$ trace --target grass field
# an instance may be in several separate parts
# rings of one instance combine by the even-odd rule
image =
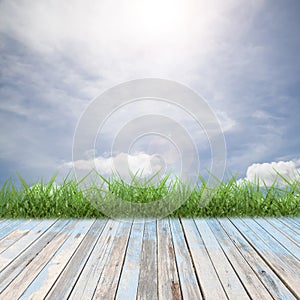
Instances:
[[[177,197],[181,197],[180,191],[189,191],[187,200],[169,216],[172,217],[222,217],[270,216],[274,217],[285,216],[300,216],[300,182],[295,180],[289,180],[278,174],[280,179],[284,182],[284,186],[275,183],[271,186],[262,185],[258,182],[252,183],[246,181],[238,184],[236,176],[233,176],[227,180],[218,183],[213,192],[211,200],[204,206],[198,206],[201,198],[203,202],[203,193],[208,190],[207,182],[199,175],[199,184],[192,186],[182,183],[177,179],[169,181],[167,176],[157,183],[142,182],[133,177],[132,182],[129,184],[117,175],[108,179],[100,175],[97,183],[90,184],[86,189],[73,178],[66,177],[60,186],[55,184],[55,176],[48,182],[39,181],[30,185],[20,176],[18,185],[10,179],[5,182],[0,191],[0,218],[82,218],[107,217],[95,206],[95,194],[104,201],[111,201],[110,195],[116,196],[123,200],[133,203],[149,203],[164,198],[172,200]],[[126,214],[120,212],[121,217],[131,216]]]

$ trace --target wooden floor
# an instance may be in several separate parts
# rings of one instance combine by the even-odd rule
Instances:
[[[214,299],[300,299],[300,218],[287,218],[269,219],[180,219],[119,221],[107,220],[0,220],[0,299],[125,299]]]

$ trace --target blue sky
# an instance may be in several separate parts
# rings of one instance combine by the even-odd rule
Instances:
[[[176,0],[110,1],[4,1],[0,3],[0,183],[19,172],[30,181],[43,177],[47,179],[57,171],[63,177],[72,165],[72,142],[76,125],[81,115],[95,97],[110,88],[125,81],[151,77],[173,80],[188,86],[204,97],[218,118],[225,137],[227,150],[226,171],[251,179],[256,173],[267,180],[272,178],[271,171],[273,167],[284,173],[292,176],[300,167],[300,140],[299,129],[300,101],[300,4],[299,0],[247,1],[243,0],[217,1]],[[136,144],[136,153],[131,156],[132,164],[140,165],[157,151],[161,156],[156,157],[156,163],[172,164],[174,149],[157,137],[147,137]],[[103,138],[94,153],[101,172],[108,172],[111,158],[107,153],[114,126],[112,118]],[[202,142],[199,128],[190,127],[190,135],[196,139],[202,170],[210,165],[209,141]],[[119,128],[123,126],[130,111],[126,111],[114,123]],[[174,111],[174,118],[180,120],[185,117]],[[120,158],[123,153],[114,153],[115,157]],[[165,112],[165,106],[157,107]]]

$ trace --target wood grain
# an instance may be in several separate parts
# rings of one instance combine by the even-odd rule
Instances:
[[[41,220],[0,220],[0,300],[13,299],[140,299],[150,300],[181,299],[300,299],[300,218],[221,218],[213,219],[110,220],[105,219]]]

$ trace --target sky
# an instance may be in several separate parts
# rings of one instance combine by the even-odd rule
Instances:
[[[25,1],[1,0],[0,5],[0,185],[10,177],[15,178],[17,172],[29,181],[34,181],[40,178],[48,179],[58,171],[58,178],[62,178],[74,167],[85,172],[94,166],[102,173],[108,175],[116,164],[121,174],[129,166],[133,173],[141,167],[146,175],[158,170],[181,172],[185,162],[192,171],[196,169],[194,163],[182,158],[192,156],[189,150],[196,150],[200,173],[212,165],[211,141],[204,129],[180,106],[152,99],[133,102],[106,115],[105,123],[95,138],[94,147],[86,147],[85,156],[74,159],[74,138],[82,116],[103,93],[120,84],[137,79],[156,78],[174,81],[194,91],[204,99],[216,117],[226,143],[226,173],[238,174],[238,178],[252,180],[258,176],[271,183],[275,176],[274,169],[291,178],[296,177],[300,169],[300,138],[299,131],[300,99],[300,2],[296,0],[244,0],[212,1],[194,0],[40,1]],[[102,101],[103,112],[110,105]],[[117,146],[111,151],[112,144],[117,140]],[[147,113],[157,116],[153,120]],[[152,124],[155,129],[150,135]]]

